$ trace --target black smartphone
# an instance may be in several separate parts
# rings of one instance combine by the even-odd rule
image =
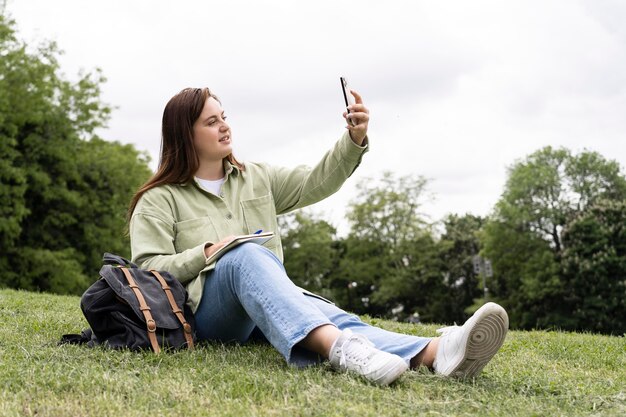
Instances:
[[[347,81],[345,77],[340,77],[341,85],[345,103],[346,107],[350,105],[355,104],[355,99],[351,92]],[[354,125],[353,121],[349,118],[348,117],[348,121],[353,127]],[[350,113],[349,109],[347,113]]]

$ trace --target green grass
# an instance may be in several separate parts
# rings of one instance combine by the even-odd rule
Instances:
[[[335,373],[326,365],[299,370],[287,366],[281,356],[269,346],[260,344],[238,345],[208,344],[192,352],[184,351],[159,355],[108,350],[56,344],[63,333],[77,333],[87,325],[79,309],[79,298],[5,290],[0,290],[0,416],[344,416],[467,415],[530,416],[626,415],[626,342],[624,338],[586,334],[536,331],[531,332],[511,331],[501,351],[475,381],[460,381],[436,376],[425,370],[408,372],[392,387],[379,388],[350,375]],[[417,326],[374,319],[368,320],[390,330],[430,336],[435,335],[436,326],[426,325]]]

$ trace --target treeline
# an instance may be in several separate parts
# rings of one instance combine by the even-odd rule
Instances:
[[[30,48],[16,38],[13,22],[0,15],[0,286],[61,293],[80,294],[98,275],[103,249],[128,255],[128,243],[124,237],[125,211],[131,195],[150,174],[146,157],[131,146],[102,140],[93,133],[105,124],[112,109],[100,101],[100,85],[104,80],[100,72],[82,74],[75,83],[63,78],[56,58],[60,52],[53,43]]]
[[[401,320],[460,323],[486,299],[498,301],[508,309],[513,328],[557,328],[622,334],[626,333],[626,181],[618,164],[590,151],[574,154],[567,150],[545,147],[511,166],[503,195],[488,218],[453,214],[434,224],[419,212],[428,186],[426,179],[416,176],[397,177],[390,173],[362,180],[347,212],[349,233],[339,238],[333,225],[306,210],[281,218],[286,268],[295,283],[328,297],[351,311]],[[53,43],[31,49],[15,37],[14,23],[0,15],[0,286],[78,295],[97,278],[104,250],[129,256],[125,216],[130,196],[150,175],[147,156],[130,145],[104,141],[93,132],[106,124],[112,108],[100,100],[100,86],[104,79],[98,71],[81,75],[75,83],[63,78],[56,58],[60,52]]]
[[[513,328],[553,328],[590,331],[623,335],[626,331],[626,181],[618,164],[590,151],[573,154],[569,150],[546,147],[511,166],[504,192],[489,217],[483,218],[471,215],[450,215],[440,222],[430,224],[419,210],[424,197],[426,180],[413,176],[398,177],[386,172],[381,179],[366,178],[358,186],[358,196],[348,207],[349,232],[346,237],[338,237],[332,225],[308,212],[297,213],[283,218],[285,266],[290,276],[297,284],[322,294],[355,312],[405,320],[459,323],[486,300],[496,301],[507,307]]]

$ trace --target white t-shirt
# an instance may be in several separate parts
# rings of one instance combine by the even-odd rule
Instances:
[[[207,180],[195,177],[196,180],[201,187],[207,191],[219,197],[221,186],[225,181],[225,177],[217,180]]]

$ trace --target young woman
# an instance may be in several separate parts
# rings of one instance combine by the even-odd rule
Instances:
[[[286,274],[282,264],[282,251],[276,216],[320,201],[336,191],[357,167],[368,148],[367,132],[369,112],[356,92],[352,92],[356,100],[343,115],[348,121],[347,130],[315,167],[289,169],[258,163],[241,163],[233,157],[231,132],[219,99],[206,88],[188,88],[175,95],[165,107],[162,122],[162,147],[158,171],[135,195],[129,207],[132,260],[143,267],[169,271],[187,286],[190,305],[195,315],[198,339],[245,342],[259,332],[291,363],[301,365],[315,363],[321,358],[328,359],[335,369],[356,373],[380,385],[390,384],[410,367],[426,366],[445,376],[472,377],[478,374],[500,347],[508,329],[508,316],[500,306],[488,302],[463,325],[444,329],[442,337],[432,339],[394,333],[363,323],[357,316],[347,313],[328,301],[295,286]],[[277,235],[264,245],[245,243],[229,251],[216,262],[208,263],[207,259],[235,235],[254,233],[258,230],[273,231]]]

